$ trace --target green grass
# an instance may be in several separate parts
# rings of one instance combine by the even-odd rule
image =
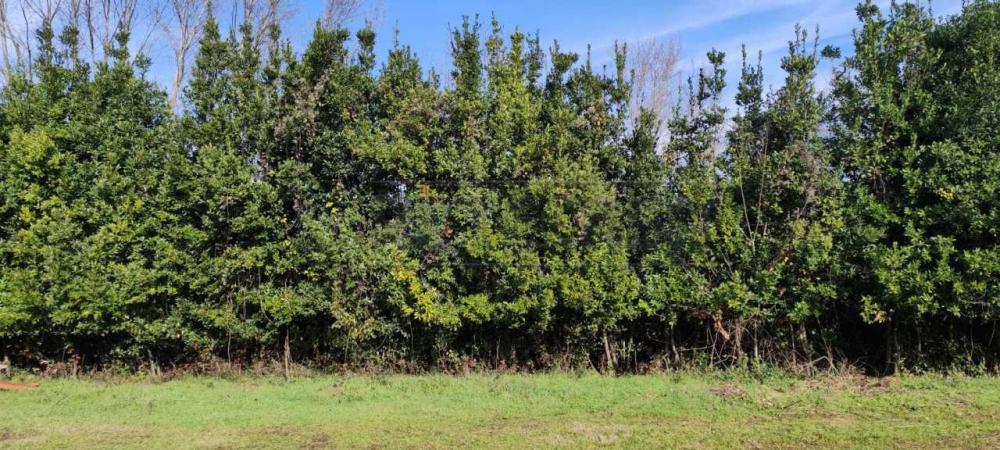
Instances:
[[[0,392],[0,448],[315,448],[338,447],[393,448],[579,448],[584,447],[665,448],[827,448],[971,448],[1000,447],[1000,378],[984,377],[903,376],[890,382],[854,377],[826,377],[806,379],[774,375],[761,380],[731,375],[693,374],[613,377],[565,374],[445,376],[322,376],[285,381],[279,378],[183,378],[163,383],[146,381],[44,380],[38,391]]]

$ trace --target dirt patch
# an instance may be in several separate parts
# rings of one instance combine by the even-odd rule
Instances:
[[[609,446],[629,437],[633,434],[633,430],[629,426],[623,425],[611,425],[576,422],[570,428],[570,432],[574,435],[588,442],[596,444],[600,446]]]
[[[2,429],[0,432],[0,448],[6,448],[9,446],[29,448],[38,448],[46,440],[40,437],[36,434],[20,432],[15,432],[9,429]]]
[[[745,397],[746,393],[744,390],[732,384],[727,384],[717,387],[709,389],[709,392],[723,398],[741,398]]]
[[[342,384],[334,384],[327,387],[326,389],[332,396],[336,398],[340,398],[344,396],[346,392],[346,387]]]
[[[271,436],[281,436],[285,437],[290,436],[297,434],[297,430],[293,428],[285,426],[273,426],[269,427],[265,427],[262,433]]]
[[[983,433],[979,434],[973,433],[960,436],[948,436],[939,438],[931,442],[917,441],[905,438],[896,439],[895,444],[896,448],[928,449],[962,449],[985,448],[1000,448],[1000,432],[995,432],[991,433]]]
[[[878,378],[872,378],[857,374],[850,374],[828,377],[812,380],[806,383],[806,387],[813,390],[822,389],[849,391],[861,394],[881,394],[895,391],[898,387],[898,381],[895,377],[889,376]]]
[[[325,433],[318,433],[318,434],[311,436],[308,441],[303,448],[310,449],[323,449],[332,447],[331,437]]]
[[[482,431],[486,431],[490,434],[513,433],[523,434],[536,432],[544,429],[550,425],[543,421],[532,418],[510,417],[501,417],[490,421],[479,427]]]

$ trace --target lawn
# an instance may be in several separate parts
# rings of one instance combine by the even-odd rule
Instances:
[[[840,376],[805,378],[775,374],[761,379],[738,375],[694,373],[615,377],[563,373],[526,375],[320,376],[299,379],[186,377],[166,382],[135,380],[41,380],[41,388],[34,391],[0,392],[0,448],[355,448],[441,448],[474,447],[505,448],[570,448],[593,447],[644,448],[861,448],[884,447],[915,448],[971,448],[1000,447],[1000,379],[993,377],[902,376],[891,380]]]

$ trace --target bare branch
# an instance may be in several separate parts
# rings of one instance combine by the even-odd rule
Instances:
[[[326,0],[322,21],[323,26],[327,28],[332,28],[343,25],[346,22],[357,17],[361,11],[363,4],[363,0]]]
[[[148,54],[150,51],[150,45],[152,36],[161,26],[167,18],[168,12],[168,7],[165,3],[165,0],[144,0],[145,7],[140,18],[142,25],[142,29],[145,34],[139,42],[137,53]]]
[[[632,97],[630,103],[630,109],[636,118],[641,107],[651,111],[661,122],[667,120],[671,110],[670,105],[672,80],[679,57],[679,47],[673,39],[651,39],[630,44],[627,59],[627,67],[632,76]]]
[[[59,14],[62,4],[62,0],[25,0],[23,3],[23,7],[31,11],[39,20],[44,22],[53,23],[55,18]]]
[[[25,42],[24,41],[27,58],[25,65],[29,78],[32,78],[32,64],[33,62],[31,40],[31,26],[27,13],[28,7],[22,7],[22,16],[24,23]],[[26,6],[23,3],[22,6]]]
[[[0,0],[0,49],[2,49],[2,68],[4,80],[9,80],[12,70],[9,45],[8,32],[9,29],[7,15],[7,0]]]
[[[203,0],[170,0],[169,6],[170,10],[170,20],[163,23],[163,29],[166,35],[170,38],[175,60],[175,70],[169,97],[170,106],[176,110],[178,106],[178,101],[187,69],[187,61],[192,50],[200,38],[203,31],[208,12]]]

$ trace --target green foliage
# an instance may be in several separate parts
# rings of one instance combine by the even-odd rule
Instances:
[[[996,32],[1000,10],[995,2],[979,1],[965,5],[963,13],[937,24],[927,11],[912,5],[894,5],[884,13],[867,2],[857,8],[863,26],[856,34],[856,55],[846,60],[835,81],[834,135],[831,144],[837,165],[842,168],[848,200],[845,212],[847,226],[837,241],[844,267],[844,295],[857,304],[866,322],[885,323],[890,332],[917,332],[923,323],[956,320],[978,324],[997,320],[999,268],[995,263],[998,252],[998,176],[1000,165],[996,132],[998,96],[996,88],[1000,79]],[[897,345],[887,341],[887,349]]]
[[[830,93],[820,92],[815,81],[821,58],[841,59],[841,49],[819,48],[798,28],[781,63],[785,81],[766,91],[761,62],[745,54],[731,112],[727,110],[725,55],[712,50],[665,123],[645,109],[631,111],[625,46],[616,46],[612,67],[595,68],[589,56],[542,48],[539,37],[468,17],[451,33],[454,68],[447,88],[398,40],[380,63],[371,26],[354,32],[318,25],[300,56],[272,25],[265,40],[248,22],[224,35],[214,17],[208,19],[179,116],[171,114],[159,88],[144,79],[149,60],[128,55],[128,32],[118,33],[109,62],[90,67],[78,59],[78,31],[41,24],[34,71],[12,75],[0,97],[0,348],[26,361],[80,357],[87,364],[174,364],[222,357],[238,363],[283,356],[313,363],[457,365],[480,361],[499,366],[591,365],[616,369],[687,361],[732,364],[850,359],[878,368],[882,361],[919,366],[997,362],[1000,350],[993,338],[1000,298],[1000,157],[997,153],[1000,115],[1000,6],[983,0],[940,22],[917,5],[859,6],[854,49],[837,67]]]

